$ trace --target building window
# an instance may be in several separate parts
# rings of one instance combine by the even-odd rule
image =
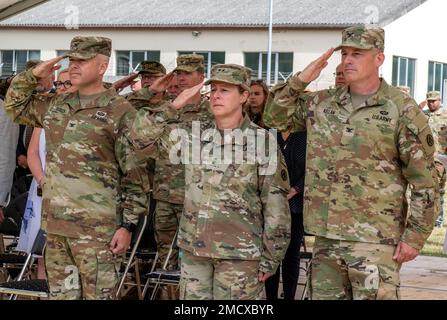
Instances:
[[[116,51],[116,76],[124,76],[128,75],[133,72],[141,71],[140,63],[145,60],[158,61],[160,60],[160,51]]]
[[[410,88],[410,95],[414,97],[415,83],[415,73],[416,59],[394,56],[393,57],[393,61],[392,84],[394,86],[406,86]]]
[[[58,63],[62,67],[57,71],[67,69],[69,66],[69,57],[65,58]],[[57,56],[61,56],[69,52],[69,50],[57,50],[56,52]]]
[[[191,51],[179,51],[178,53],[179,55],[190,54],[195,54],[202,55],[204,58],[205,70],[206,77],[209,79],[211,76],[211,67],[217,64],[224,64],[225,62],[225,52],[221,52]]]
[[[27,60],[40,59],[40,50],[5,50],[0,52],[0,75],[10,75],[14,73],[19,73],[25,70]]]
[[[293,73],[293,53],[281,53],[277,52],[272,54],[271,67],[271,82],[275,84],[285,82]],[[268,54],[261,52],[246,52],[245,55],[245,65],[253,70],[252,79],[267,79],[267,58]]]
[[[443,97],[445,92],[445,87],[447,84],[447,64],[443,63],[429,61],[428,84],[428,91],[437,91],[441,92],[441,96]]]

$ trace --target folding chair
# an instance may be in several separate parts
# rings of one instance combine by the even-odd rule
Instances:
[[[180,270],[167,270],[168,264],[171,256],[177,246],[177,242],[178,228],[173,239],[167,256],[164,262],[161,270],[153,271],[147,274],[147,280],[144,289],[144,296],[150,284],[155,284],[151,295],[150,300],[155,300],[161,285],[178,286],[180,282]]]
[[[302,248],[304,249],[300,251],[300,271],[304,271],[304,277],[305,281],[301,283],[297,284],[304,287],[301,295],[300,300],[308,300],[308,292],[310,277],[311,270],[311,266],[313,254],[312,252],[308,252],[307,249],[305,241],[305,237],[303,237]],[[304,267],[302,266],[304,263]]]
[[[23,207],[23,210],[15,210],[16,212],[20,212],[20,219],[14,219],[16,215],[11,215],[11,208],[7,214],[9,214],[9,218],[0,225],[0,253],[5,253],[5,241],[6,239],[10,240],[12,235],[13,243],[14,243],[20,232],[21,221],[21,217],[23,216],[24,209],[26,206],[27,196],[33,177],[32,175],[26,175],[14,180],[11,190],[8,195],[8,200],[6,204],[6,208],[11,207],[16,207],[17,203],[21,203]],[[22,199],[16,201],[14,200],[19,197]],[[26,193],[26,196],[23,195]]]
[[[138,225],[136,231],[132,234],[131,250],[127,251],[124,264],[125,264],[118,287],[116,291],[116,298],[121,298],[126,295],[124,291],[125,287],[136,287],[139,300],[143,300],[144,296],[142,289],[143,286],[141,280],[141,268],[147,265],[151,265],[150,271],[154,270],[156,261],[158,256],[156,244],[154,236],[154,217],[153,213],[154,209],[154,200],[150,197],[149,214],[145,214],[140,216]],[[133,274],[134,282],[129,282],[129,273]]]
[[[11,200],[13,200],[24,193],[29,191],[32,182],[33,176],[31,175],[26,175],[21,177],[14,181],[14,182],[11,189]]]
[[[7,238],[13,243],[5,247],[5,242],[2,243],[2,247],[6,248],[3,253],[0,254],[0,266],[4,272],[7,272],[6,281],[16,278],[19,272],[26,260],[26,255],[18,252],[14,252],[14,249],[17,243],[17,239],[20,233],[20,229],[24,212],[25,210],[28,196],[28,192],[25,192],[11,201],[5,209],[5,221],[0,226],[0,234],[2,234],[2,241],[3,241]]]
[[[35,279],[31,279],[31,275],[34,262],[36,258],[43,257],[47,236],[46,232],[40,229],[34,242],[31,252],[27,255],[26,260],[21,271],[16,281],[8,282],[0,284],[0,294],[10,294],[9,300],[16,300],[18,295],[22,296],[39,297],[43,297],[45,298],[49,296],[49,289],[46,280]],[[26,278],[26,281],[21,279]]]
[[[20,236],[20,231],[23,215],[25,211],[28,197],[28,191],[25,192],[17,196],[10,201],[8,205],[4,210],[5,219],[0,226],[0,233],[6,235],[16,237]]]

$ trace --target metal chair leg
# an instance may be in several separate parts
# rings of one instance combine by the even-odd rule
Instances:
[[[135,271],[135,276],[137,288],[137,291],[139,300],[143,300],[142,297],[141,282],[139,268],[139,261],[138,257],[135,261],[135,267],[134,265]]]
[[[144,300],[145,295],[146,296],[148,288],[149,288],[150,281],[149,277],[146,281],[145,285],[143,289],[143,291],[142,296]],[[158,252],[157,252],[154,258],[154,260],[152,264],[151,270],[150,271],[151,273],[155,271],[157,260],[158,262]]]
[[[141,231],[134,245],[130,256],[124,272],[121,278],[121,280],[117,289],[115,297],[117,298],[120,296],[125,280],[126,277],[132,264],[141,239],[143,235],[143,231]],[[144,230],[146,226],[147,220],[147,216],[145,216],[143,224],[141,230]]]

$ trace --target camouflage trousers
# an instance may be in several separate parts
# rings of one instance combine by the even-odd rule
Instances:
[[[183,209],[183,205],[175,204],[157,200],[155,212],[155,237],[157,244],[157,249],[159,256],[160,268],[164,263],[168,255],[171,245],[179,224]],[[174,248],[169,260],[167,269],[169,270],[178,269],[178,249]]]
[[[50,293],[50,300],[78,300],[82,299],[91,300],[106,300],[113,299],[115,291],[115,287],[118,282],[118,276],[117,269],[119,265],[109,248],[107,243],[81,239],[72,239],[52,234],[48,234],[45,255],[45,264]]]
[[[214,259],[195,256],[186,251],[182,250],[180,290],[180,300],[261,300],[264,287],[264,284],[258,280],[259,265],[260,261]]]
[[[316,237],[310,275],[310,300],[400,300],[400,279],[399,275],[400,265],[392,260],[396,246],[334,240],[320,237]]]
[[[435,164],[439,186],[440,193],[439,194],[439,200],[437,196],[435,205],[439,208],[437,211],[439,214],[436,220],[440,223],[442,224],[443,221],[445,200],[445,193],[446,181],[447,177],[446,170],[442,162],[437,159],[435,159]]]

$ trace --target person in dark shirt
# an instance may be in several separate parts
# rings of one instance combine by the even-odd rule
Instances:
[[[291,240],[285,256],[281,265],[284,295],[284,300],[294,300],[299,276],[300,253],[300,249],[304,234],[303,219],[303,205],[305,173],[305,168],[307,136],[306,132],[298,132],[292,133],[288,132],[282,133],[278,132],[278,144],[282,151],[288,168],[291,188],[288,195],[289,204],[291,215]],[[267,280],[266,285],[266,290],[267,300],[276,300],[278,297],[278,292],[280,276],[280,268],[278,268],[277,273]]]
[[[31,174],[28,166],[27,155],[27,151],[33,129],[33,127],[29,127],[24,125],[20,125],[20,130],[18,142],[16,152],[16,165],[17,165],[15,173],[17,179],[23,176]]]
[[[268,87],[262,79],[258,79],[260,80],[255,80],[251,81],[250,90],[250,94],[249,99],[246,105],[246,111],[251,121],[261,127],[267,129],[263,123],[262,116],[267,99],[269,92]]]

